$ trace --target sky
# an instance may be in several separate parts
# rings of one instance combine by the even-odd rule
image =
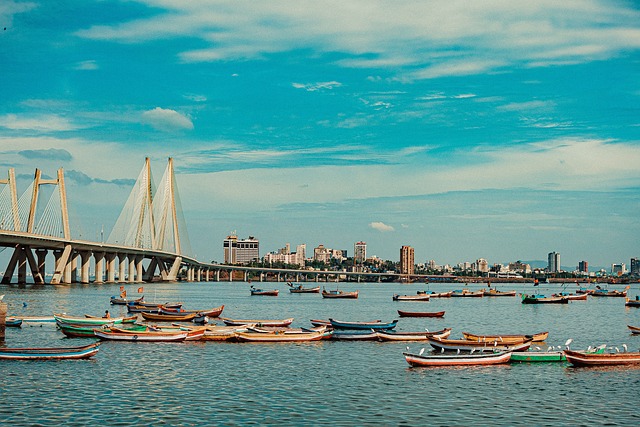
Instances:
[[[305,243],[309,252],[319,244],[353,254],[354,242],[366,241],[368,255],[398,261],[401,245],[414,246],[416,262],[458,263],[483,258],[491,263],[547,259],[548,252],[560,252],[562,266],[575,267],[580,260],[602,268],[640,256],[640,4],[632,1],[420,1],[216,1],[212,0],[44,1],[3,0],[0,9],[0,178],[15,167],[19,193],[27,189],[37,167],[50,177],[64,167],[74,236],[97,239],[112,228],[148,156],[155,180],[161,177],[170,156],[173,160],[192,253],[201,261],[223,261],[222,240],[231,232],[260,239],[260,254]]]

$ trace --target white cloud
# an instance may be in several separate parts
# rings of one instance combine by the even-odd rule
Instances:
[[[181,114],[174,110],[157,107],[155,109],[143,112],[142,115],[142,122],[151,126],[155,129],[168,132],[176,130],[190,130],[194,128],[192,121],[187,117],[185,115]]]
[[[369,227],[379,231],[382,232],[388,232],[395,231],[394,227],[393,227],[382,222],[373,222],[369,224]]]
[[[326,89],[328,90],[342,86],[342,84],[336,81],[332,81],[328,82],[323,82],[303,84],[304,83],[292,83],[293,88],[308,90],[306,91],[312,92],[321,90]]]
[[[7,115],[0,116],[0,127],[2,127],[13,130],[30,130],[42,132],[52,132],[76,130],[81,128],[81,126],[76,125],[66,118],[56,115],[51,114],[31,115],[5,114]]]
[[[82,61],[77,63],[74,67],[74,69],[79,70],[96,70],[100,68],[95,60],[85,60],[87,61]]]

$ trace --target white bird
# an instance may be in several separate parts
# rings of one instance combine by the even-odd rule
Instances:
[[[3,294],[4,295],[0,295],[0,301],[2,301],[5,295]]]
[[[441,348],[441,353],[444,353],[444,348]]]
[[[589,345],[587,349],[587,352],[590,352],[592,348],[590,345]]]
[[[627,349],[627,345],[625,344],[621,345],[623,346],[625,352],[629,351]]]
[[[620,351],[618,347],[615,347],[616,352],[619,353]]]
[[[553,348],[554,347],[550,346],[547,348],[547,352],[550,352]]]
[[[542,349],[538,346],[536,346],[535,349],[539,351]]]
[[[409,351],[410,350],[408,345],[407,347],[406,345],[406,350]]]
[[[565,342],[565,346],[568,348],[570,344],[571,344],[573,340],[571,338],[569,339]]]
[[[457,352],[458,356],[460,354],[460,350],[458,347]]]
[[[470,354],[473,354],[475,352],[475,348],[472,348],[470,352]]]
[[[425,349],[426,348],[422,348],[419,353],[419,355],[422,355],[424,353]]]

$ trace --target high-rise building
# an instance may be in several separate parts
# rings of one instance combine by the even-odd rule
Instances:
[[[623,263],[615,263],[617,264],[612,264],[611,269],[611,274],[619,276],[625,274],[626,272],[626,265]]]
[[[632,274],[636,274],[636,275],[640,274],[640,259],[636,257],[630,259],[630,273]]]
[[[476,271],[480,273],[487,273],[489,270],[488,263],[486,259],[479,258],[475,263]]]
[[[321,243],[318,247],[314,248],[314,255],[313,260],[327,263],[330,261],[331,255],[331,250],[328,248],[324,247]]]
[[[259,261],[260,257],[259,252],[259,240],[252,236],[247,239],[241,240],[237,240],[236,253],[236,263],[243,264],[248,264],[252,262]]]
[[[588,262],[586,261],[580,261],[578,265],[578,271],[584,273],[588,273]]]
[[[407,246],[402,246],[400,250],[400,274],[408,274],[406,275],[414,274],[415,267],[414,256],[414,248]]]
[[[236,264],[237,248],[237,237],[235,233],[231,233],[223,242],[224,254],[224,264]]]
[[[548,254],[548,271],[552,273],[556,273],[560,271],[560,253],[555,252],[555,251]]]
[[[367,257],[366,255],[366,251],[367,247],[365,242],[360,241],[354,244],[354,260],[355,264],[363,264]]]

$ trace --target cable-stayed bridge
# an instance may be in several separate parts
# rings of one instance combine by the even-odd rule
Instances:
[[[36,169],[33,182],[22,195],[18,196],[14,169],[9,169],[7,179],[0,179],[0,246],[14,250],[2,277],[2,283],[10,283],[17,270],[18,283],[27,283],[27,268],[35,284],[44,284],[47,256],[52,251],[55,265],[50,284],[56,284],[77,282],[89,283],[90,259],[94,258],[94,282],[138,282],[156,280],[175,281],[181,269],[188,280],[200,280],[203,272],[207,273],[211,265],[198,262],[192,255],[176,185],[171,157],[157,189],[151,175],[150,163],[148,158],[106,243],[75,239],[71,235],[63,168],[59,169],[55,179],[43,179],[41,171]],[[48,200],[42,201],[46,186],[53,186]]]

